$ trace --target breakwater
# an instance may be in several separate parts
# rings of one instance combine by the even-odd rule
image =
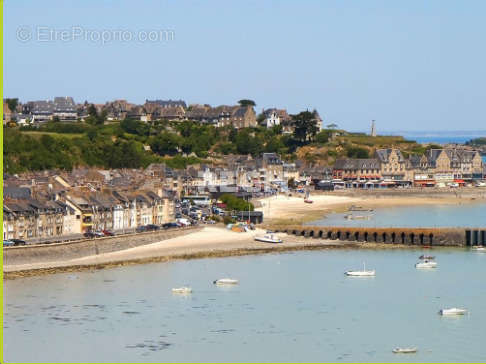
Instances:
[[[302,226],[300,225],[290,226],[277,226],[268,227],[277,232],[284,232],[288,234],[310,238],[349,241],[382,243],[416,245],[441,246],[463,246],[486,245],[486,228],[479,229],[447,228],[371,228],[349,227]]]
[[[172,230],[162,230],[153,232],[149,232],[91,239],[61,243],[31,245],[15,247],[8,247],[3,249],[3,266],[62,261],[113,252],[127,249],[149,244],[187,234],[200,229],[199,227],[186,227]]]

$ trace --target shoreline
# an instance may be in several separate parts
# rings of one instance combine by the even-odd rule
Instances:
[[[401,193],[391,192],[389,196],[375,193],[370,194],[366,191],[338,192],[318,192],[311,195],[312,204],[303,203],[304,198],[303,194],[289,196],[279,195],[257,200],[257,204],[261,204],[254,210],[263,212],[265,217],[264,224],[273,225],[304,224],[311,221],[323,218],[331,213],[345,212],[353,205],[358,205],[367,208],[384,208],[402,206],[433,205],[441,204],[448,205],[456,205],[480,203],[486,203],[486,190],[473,189],[465,196],[457,195],[452,191],[442,191],[429,195],[424,192],[405,192]]]
[[[268,244],[254,241],[254,237],[265,233],[265,226],[284,224],[300,225],[307,221],[315,220],[329,213],[343,211],[353,204],[365,207],[389,207],[411,205],[438,204],[461,204],[479,202],[483,204],[486,200],[473,200],[454,197],[442,198],[411,197],[411,196],[380,198],[361,198],[324,194],[312,194],[313,204],[304,203],[302,197],[275,196],[259,200],[261,206],[255,209],[265,212],[268,208],[271,212],[259,229],[241,233],[231,231],[222,226],[206,226],[184,235],[169,238],[121,250],[71,259],[54,259],[44,262],[31,262],[27,264],[3,264],[4,279],[8,279],[56,273],[80,271],[94,271],[131,265],[195,259],[251,255],[308,250],[341,249],[421,249],[420,246],[398,244],[362,242],[350,242],[325,239],[308,238],[280,233],[276,234],[284,239],[283,244]]]
[[[324,250],[353,250],[357,249],[376,250],[394,250],[398,249],[415,250],[423,250],[420,246],[412,245],[366,242],[353,242],[299,237],[282,233],[275,234],[285,239],[283,244],[270,244],[253,241],[254,236],[265,232],[259,229],[255,231],[238,233],[228,230],[223,227],[206,227],[201,230],[182,236],[130,249],[81,258],[68,261],[27,264],[12,266],[4,266],[4,280],[51,274],[88,271],[93,272],[104,269],[116,268],[135,265],[208,258],[217,258],[301,251]],[[203,235],[214,238],[213,242],[204,239]],[[179,246],[174,248],[175,243]]]

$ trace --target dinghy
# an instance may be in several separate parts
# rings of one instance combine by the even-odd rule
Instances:
[[[411,353],[415,353],[417,352],[417,348],[416,347],[402,348],[398,347],[394,349],[393,348],[393,353],[401,353],[406,354]]]
[[[213,284],[220,285],[234,285],[239,283],[238,280],[229,278],[223,278],[221,279],[220,279],[213,281]]]
[[[449,308],[447,309],[441,309],[438,313],[444,316],[455,315],[465,315],[467,312],[467,310],[462,308]]]
[[[183,294],[187,294],[192,293],[192,289],[189,287],[180,287],[178,288],[174,288],[172,289],[172,293]]]
[[[344,273],[348,276],[356,276],[360,277],[369,276],[375,276],[375,270],[366,270],[365,263],[363,263],[363,270],[359,271],[360,270],[355,271],[349,270],[351,271],[347,271]]]
[[[272,234],[266,234],[262,236],[255,236],[253,240],[267,243],[282,243],[283,241],[274,235]]]

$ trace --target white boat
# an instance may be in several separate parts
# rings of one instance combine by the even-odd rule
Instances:
[[[439,314],[446,316],[451,315],[463,315],[467,313],[467,310],[462,308],[450,308],[446,309],[441,309],[439,312]]]
[[[404,353],[402,354],[416,353],[418,349],[416,347],[412,347],[404,348],[396,347],[398,348],[393,349],[393,353]]]
[[[277,237],[273,234],[266,234],[262,236],[255,236],[254,239],[256,241],[264,242],[269,243],[281,243],[283,242],[282,239],[281,239]]]
[[[437,262],[429,260],[424,260],[423,262],[419,262],[415,264],[415,268],[421,269],[425,269],[436,268],[438,264],[437,263]]]
[[[482,252],[486,252],[486,247],[482,246],[473,246],[471,249],[475,251]]]
[[[172,289],[172,293],[183,294],[187,294],[192,293],[192,288],[183,286],[185,287],[174,288]]]
[[[359,277],[368,276],[375,276],[375,270],[366,270],[365,263],[363,263],[363,270],[361,271],[347,271],[344,273],[348,276],[361,276]]]
[[[227,278],[224,278],[220,279],[213,281],[213,284],[220,285],[234,285],[239,283],[239,281],[235,279]]]

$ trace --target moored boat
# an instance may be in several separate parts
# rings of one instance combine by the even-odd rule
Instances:
[[[415,268],[422,269],[436,268],[438,264],[437,263],[437,262],[429,260],[424,260],[423,262],[419,262],[415,264]]]
[[[187,294],[192,293],[192,288],[183,286],[185,287],[174,288],[172,289],[172,293],[183,294]]]
[[[450,308],[446,309],[441,309],[439,312],[439,314],[446,316],[451,315],[465,315],[467,312],[467,310],[463,308]]]
[[[234,285],[239,283],[239,281],[235,279],[227,278],[224,278],[220,279],[213,281],[213,284],[220,285]]]
[[[486,252],[486,247],[482,246],[474,246],[471,248],[473,251],[482,252]]]
[[[416,347],[412,347],[404,348],[396,347],[398,348],[393,349],[393,353],[401,353],[406,354],[411,353],[415,353],[417,352],[417,348]]]
[[[344,273],[348,276],[355,276],[360,277],[371,276],[375,276],[376,274],[375,270],[366,270],[365,263],[363,263],[363,270],[359,271],[361,270],[352,271],[354,270],[347,271]]]
[[[273,234],[266,234],[262,236],[255,236],[253,240],[267,243],[281,243],[284,241]]]
[[[422,255],[418,258],[421,260],[431,260],[435,259],[435,256],[426,255]]]

